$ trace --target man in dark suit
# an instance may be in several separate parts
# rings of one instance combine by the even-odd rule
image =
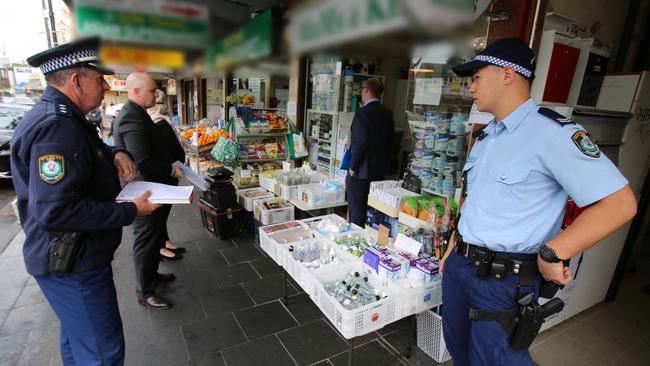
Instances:
[[[368,194],[371,181],[383,180],[388,166],[389,154],[389,149],[394,131],[393,113],[381,104],[379,99],[383,92],[383,82],[375,77],[366,81],[362,95],[363,107],[356,112],[351,126],[350,165],[349,172],[346,178],[346,186],[348,198],[349,221],[363,227],[366,220],[366,211]]]
[[[167,146],[164,138],[148,114],[146,109],[155,105],[156,95],[156,86],[155,81],[149,74],[136,72],[127,76],[128,99],[115,122],[114,137],[115,146],[126,149],[133,155],[138,171],[137,180],[173,185],[177,184],[178,180],[183,174],[181,168],[171,166],[175,160]],[[158,267],[160,259],[159,251],[165,241],[164,232],[165,224],[172,205],[164,205],[151,215],[136,219],[134,223],[134,239],[133,256],[136,274],[138,302],[142,305],[154,309],[168,309],[173,305],[170,301],[156,294],[155,290],[157,283],[165,281],[172,281],[176,277],[172,274],[158,274]]]

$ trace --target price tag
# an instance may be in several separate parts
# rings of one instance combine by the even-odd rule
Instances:
[[[380,225],[378,229],[378,241],[377,241],[381,246],[385,246],[388,245],[389,241],[389,230],[386,226],[382,225]]]
[[[395,241],[395,246],[398,250],[402,250],[407,252],[417,257],[419,254],[422,244],[413,239],[410,238],[400,233],[397,237]]]

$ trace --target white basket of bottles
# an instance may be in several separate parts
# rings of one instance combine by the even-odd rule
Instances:
[[[307,226],[297,221],[291,221],[285,223],[267,226],[263,226],[259,228],[260,244],[262,248],[278,265],[282,265],[283,261],[281,249],[281,246],[290,243],[312,238],[313,236],[311,232]]]

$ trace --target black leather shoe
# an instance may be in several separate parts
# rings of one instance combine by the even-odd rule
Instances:
[[[160,259],[163,260],[168,260],[173,261],[182,259],[184,257],[180,254],[175,254],[175,255],[171,257],[160,254]]]
[[[163,310],[168,309],[172,307],[172,303],[168,300],[157,295],[153,295],[143,299],[139,299],[138,302],[139,304],[152,309],[159,310]]]
[[[186,252],[186,248],[184,247],[177,247],[173,249],[169,248],[166,248],[169,250],[173,252],[179,254],[177,253],[182,253]]]
[[[160,282],[170,282],[175,280],[176,278],[176,276],[172,273],[165,274],[159,273],[157,273],[157,277]]]

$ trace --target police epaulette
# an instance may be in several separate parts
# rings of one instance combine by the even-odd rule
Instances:
[[[472,137],[474,138],[478,138],[479,141],[486,137],[487,135],[487,134],[484,130],[487,126],[488,125],[484,125],[484,126],[477,130],[472,133]]]
[[[576,123],[569,118],[568,118],[549,108],[544,107],[540,107],[538,110],[539,113],[544,116],[555,121],[561,125],[562,126],[568,125],[570,124],[574,124]]]
[[[53,101],[54,102],[49,102],[46,110],[48,115],[49,114],[53,114],[60,115],[69,116],[71,115],[69,110],[67,106],[64,104],[57,103]]]

